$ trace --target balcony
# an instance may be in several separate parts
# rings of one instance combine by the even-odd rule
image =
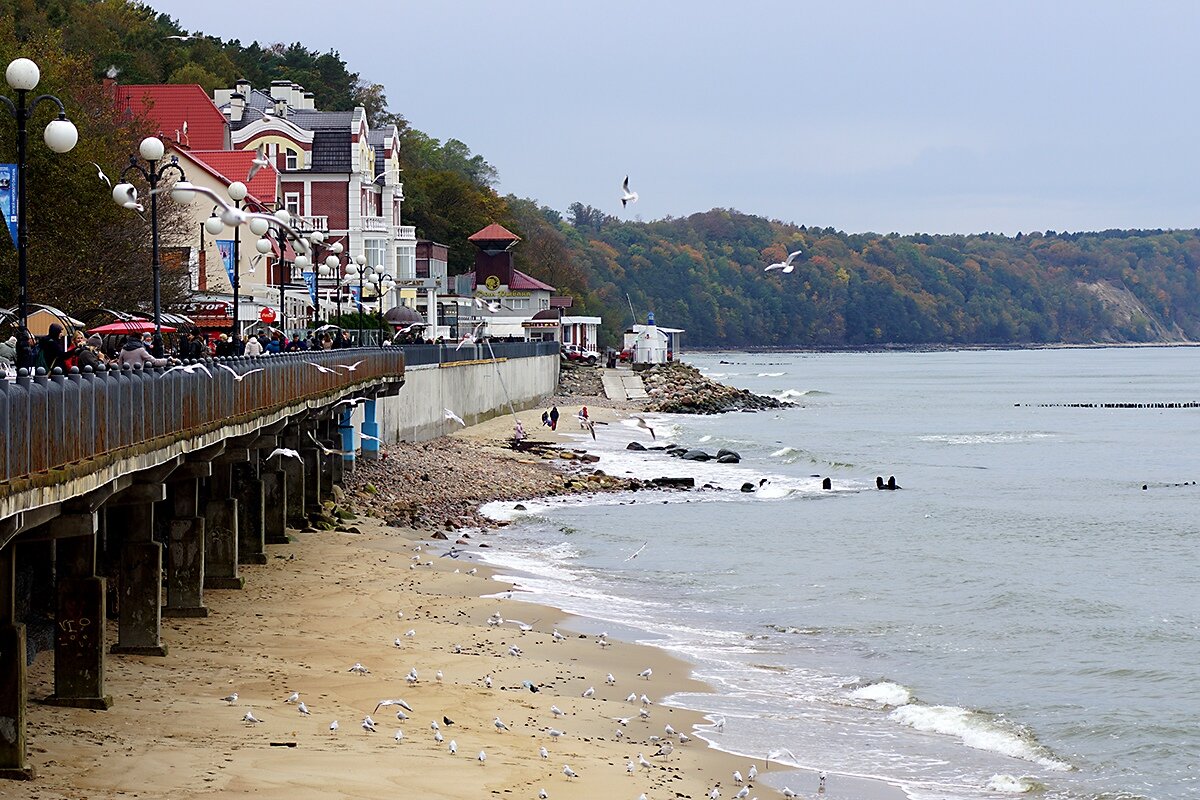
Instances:
[[[415,226],[398,226],[396,229],[396,239],[414,240],[416,239]]]
[[[293,225],[298,227],[303,230],[319,230],[324,232],[329,230],[327,215],[318,215],[314,216],[292,216]]]
[[[388,219],[384,217],[368,216],[362,217],[362,230],[365,232],[388,232],[390,226]]]

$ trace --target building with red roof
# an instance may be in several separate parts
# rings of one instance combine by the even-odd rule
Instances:
[[[148,120],[152,130],[163,140],[179,149],[210,150],[227,150],[230,146],[229,122],[200,86],[193,84],[158,84],[154,85],[119,85],[114,87],[115,100],[119,108],[132,117]]]

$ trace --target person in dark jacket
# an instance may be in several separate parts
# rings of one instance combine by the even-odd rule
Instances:
[[[101,351],[103,340],[98,334],[94,334],[86,340],[82,347],[76,348],[75,354],[78,367],[81,373],[89,366],[93,372],[98,372],[100,365],[108,363]]]
[[[65,359],[65,350],[63,342],[63,327],[55,323],[50,325],[48,334],[41,338],[39,346],[40,357],[48,374],[56,367],[64,367]]]

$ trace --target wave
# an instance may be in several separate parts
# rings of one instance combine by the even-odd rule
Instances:
[[[1043,790],[1045,786],[1031,777],[1019,777],[1003,774],[998,774],[991,777],[984,788],[993,791],[1017,794]]]
[[[780,377],[784,375],[784,372],[765,372],[761,373],[757,373],[756,377]]]
[[[936,733],[956,737],[969,747],[993,752],[1031,762],[1056,771],[1069,771],[1074,768],[1068,763],[1056,757],[1027,730],[1006,722],[992,715],[955,706],[931,706],[914,703],[897,708],[888,714],[891,719],[919,731]]]
[[[1036,432],[995,432],[991,433],[959,434],[945,434],[929,435],[917,437],[918,441],[956,445],[993,444],[1000,444],[1022,442],[1048,438],[1054,438],[1055,434]]]
[[[790,446],[786,446],[770,453],[770,457],[781,458],[794,454],[799,454],[801,451]]]
[[[914,695],[907,687],[890,681],[883,681],[860,687],[849,693],[849,698],[856,700],[864,700],[884,706],[896,707],[908,705],[914,701]]]

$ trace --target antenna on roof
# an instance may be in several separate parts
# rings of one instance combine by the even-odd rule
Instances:
[[[631,325],[635,325],[637,320],[636,312],[635,314],[629,294],[627,292],[627,301],[629,305],[631,313],[632,320]]]

